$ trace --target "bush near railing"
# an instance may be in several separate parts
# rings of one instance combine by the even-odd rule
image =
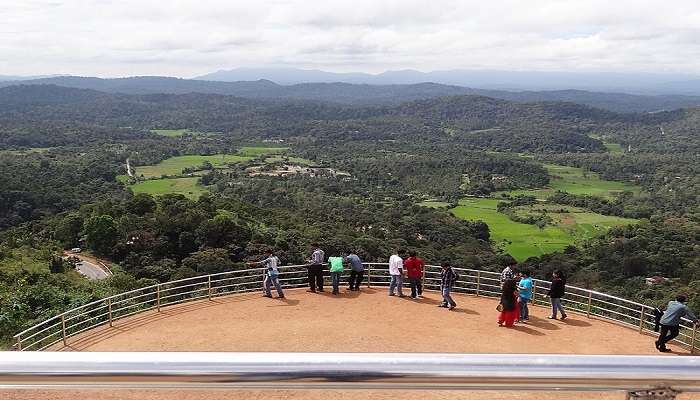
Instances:
[[[184,302],[238,293],[246,293],[261,290],[265,268],[251,268],[189,278],[148,286],[92,302],[65,312],[38,324],[16,335],[14,349],[19,350],[44,350],[62,342],[67,347],[69,338],[99,326],[106,325],[112,326],[115,321],[138,313]],[[613,321],[643,332],[651,332],[654,325],[652,307],[613,296],[573,286],[567,286],[567,292],[563,300],[564,306],[570,311]],[[460,275],[453,291],[477,296],[500,297],[500,273],[472,269],[454,268]],[[280,267],[280,281],[284,288],[306,287],[307,283],[307,267],[302,265]],[[390,279],[387,263],[366,263],[366,277],[363,284],[367,286],[388,286]],[[676,341],[694,353],[698,348],[697,330],[690,321],[684,319],[681,329],[681,333]],[[535,279],[533,304],[540,306],[549,306],[548,293],[550,282]],[[424,286],[426,290],[440,290],[440,266],[427,265],[425,269]]]

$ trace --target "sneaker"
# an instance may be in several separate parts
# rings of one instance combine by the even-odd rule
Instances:
[[[441,304],[436,307],[442,308],[446,308],[449,307],[445,304]]]
[[[661,347],[660,349],[659,347],[659,351],[665,353],[671,352],[672,350],[665,347]]]
[[[564,320],[569,316],[566,315],[564,315],[559,319],[563,321]]]
[[[286,297],[283,295],[281,295],[277,297],[280,299],[284,299]]]
[[[262,297],[271,298],[272,298],[272,295],[269,295],[265,294],[263,295],[262,296]]]
[[[456,307],[455,305],[451,306],[447,309],[450,311],[454,310]]]
[[[307,292],[312,293],[316,293],[316,290],[310,289],[308,290],[307,291]]]
[[[660,343],[657,339],[657,341],[655,341],[655,346],[657,350],[660,350]]]
[[[555,320],[558,319],[554,316],[551,316],[547,317],[547,319]]]
[[[395,296],[395,294],[394,293],[390,293],[389,296]]]

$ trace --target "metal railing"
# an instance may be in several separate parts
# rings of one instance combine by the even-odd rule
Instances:
[[[115,321],[148,310],[161,311],[162,307],[195,300],[209,299],[230,294],[260,291],[265,275],[265,268],[250,268],[177,280],[141,288],[102,299],[74,308],[31,327],[15,335],[14,350],[44,350],[60,343],[68,347],[70,338],[103,325],[113,326]],[[568,311],[612,321],[645,333],[652,332],[654,325],[653,307],[595,291],[567,285],[567,293],[562,300]],[[453,291],[478,296],[500,297],[500,273],[481,270],[456,268],[460,276]],[[280,282],[284,288],[297,288],[307,286],[307,270],[305,265],[280,266]],[[389,284],[390,277],[386,263],[365,263],[366,278],[364,284],[368,286],[385,286]],[[683,319],[681,332],[676,342],[685,347],[693,354],[699,349],[698,329],[688,320]],[[440,267],[430,265],[425,267],[424,286],[427,290],[438,290],[440,285]],[[547,291],[550,282],[535,280],[533,291],[533,305],[548,305]]]
[[[300,353],[132,352],[88,353],[72,352],[41,352],[19,353],[5,353],[0,359],[0,389],[45,388],[143,388],[147,389],[170,388],[206,389],[211,388],[248,389],[358,389],[508,390],[533,391],[547,390],[592,391],[623,391],[629,393],[664,389],[672,396],[679,392],[700,392],[700,358],[686,357],[495,354],[370,353]]]

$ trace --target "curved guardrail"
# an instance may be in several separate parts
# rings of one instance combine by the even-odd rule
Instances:
[[[166,306],[196,300],[207,299],[230,294],[260,291],[265,275],[265,268],[251,268],[194,277],[153,285],[122,293],[79,306],[46,320],[15,335],[14,350],[45,350],[61,342],[68,347],[70,338],[102,325],[113,326],[115,321],[147,310],[160,309]],[[653,307],[606,294],[574,286],[567,285],[567,293],[562,302],[569,311],[616,322],[644,333],[654,331]],[[453,291],[478,296],[500,297],[500,273],[481,270],[456,268],[460,276]],[[307,283],[306,265],[280,266],[280,281],[284,288],[306,287]],[[366,273],[365,286],[388,286],[390,278],[387,263],[365,263]],[[676,340],[693,354],[699,349],[698,328],[688,320],[683,320],[680,334]],[[424,274],[424,287],[428,290],[439,290],[440,266],[427,265]],[[549,304],[547,293],[549,282],[535,279],[533,305]]]

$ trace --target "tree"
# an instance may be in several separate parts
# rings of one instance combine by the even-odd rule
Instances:
[[[109,255],[113,246],[116,244],[118,231],[117,230],[116,225],[112,217],[108,215],[101,215],[88,218],[85,222],[84,227],[86,238],[86,242],[89,248],[99,254],[105,255]]]
[[[137,193],[131,200],[127,202],[127,208],[130,212],[140,216],[142,216],[153,211],[156,207],[156,203],[154,199],[148,194],[144,193]]]
[[[194,253],[189,257],[185,258],[182,262],[182,266],[195,271],[200,274],[207,274],[221,272],[233,269],[233,264],[229,258],[226,250],[222,249],[206,249]]]
[[[61,220],[55,230],[55,238],[66,248],[78,246],[80,233],[83,227],[83,218],[77,213],[71,213]]]

